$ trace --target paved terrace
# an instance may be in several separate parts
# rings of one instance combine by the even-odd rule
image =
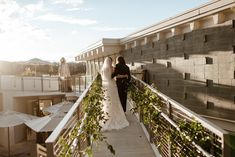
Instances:
[[[146,137],[144,132],[142,128],[135,115],[132,114],[129,110],[130,110],[130,106],[128,104],[128,110],[126,114],[128,120],[130,124],[131,125],[121,130],[117,130],[109,131],[104,133],[107,138],[108,142],[114,147],[115,151],[116,152],[115,157],[155,157],[155,155],[147,138]],[[111,154],[107,148],[107,145],[103,142],[104,143],[95,144],[94,149],[94,157],[113,157],[115,156]]]

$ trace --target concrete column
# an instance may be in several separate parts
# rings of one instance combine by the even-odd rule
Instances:
[[[133,47],[137,47],[139,44],[139,43],[136,39],[133,44]]]
[[[94,71],[93,68],[93,64],[92,60],[88,61],[90,62],[90,75],[92,75]]]
[[[94,59],[95,70],[94,74],[97,74],[99,68],[98,67],[98,59]]]
[[[156,41],[158,41],[164,39],[165,39],[165,32],[160,32],[156,34]]]
[[[153,37],[152,36],[148,36],[144,38],[143,41],[143,45],[145,45],[153,41]]]
[[[87,67],[86,65],[87,71],[87,75],[91,75],[91,69],[92,71],[91,67],[92,69],[91,65],[91,61],[87,61],[86,63]]]
[[[92,71],[91,75],[95,75],[96,68],[95,65],[95,60],[93,60],[91,61],[92,67]]]
[[[192,31],[200,28],[200,23],[197,21],[193,21],[195,22],[191,22],[190,25],[190,30]]]
[[[101,63],[99,62],[101,62],[99,57],[98,60],[98,72],[100,72],[101,67]]]
[[[89,69],[90,75],[92,75],[93,69],[93,65],[91,59],[89,62],[89,67],[90,71]]]
[[[86,75],[89,75],[89,61],[86,61]]]
[[[172,28],[171,30],[172,36],[179,35],[180,33],[180,28]]]
[[[223,13],[218,13],[214,15],[213,16],[213,20],[214,24],[219,24],[224,22],[225,21],[225,17]]]
[[[85,53],[83,53],[82,56],[83,60],[85,57]]]
[[[89,65],[87,60],[86,62],[86,75],[89,75],[89,71],[88,68],[89,70]]]
[[[125,45],[125,49],[126,51],[129,47],[128,43],[126,43]]]
[[[99,58],[97,58],[96,61],[96,69],[99,73],[99,67],[100,69],[99,62]]]
[[[144,40],[144,44],[146,45],[149,41],[149,37],[145,37]]]
[[[91,75],[92,73],[92,67],[90,59],[88,62],[88,75]]]

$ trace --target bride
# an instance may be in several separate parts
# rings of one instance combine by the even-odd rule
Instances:
[[[103,132],[104,130],[121,129],[128,126],[129,126],[129,122],[127,120],[121,105],[115,80],[114,81],[111,77],[113,70],[112,64],[112,60],[110,57],[106,57],[104,61],[103,67],[101,68],[102,86],[103,90],[104,88],[104,93],[103,110],[105,115],[105,119],[109,119],[106,122],[101,124]],[[119,77],[126,77],[122,75],[123,76],[116,76]]]

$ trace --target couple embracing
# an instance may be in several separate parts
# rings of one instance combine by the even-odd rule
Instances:
[[[102,86],[104,90],[104,95],[105,99],[103,103],[103,109],[105,116],[106,119],[108,119],[106,122],[101,124],[103,130],[121,129],[125,127],[129,126],[129,122],[127,120],[124,112],[126,112],[126,106],[128,82],[130,81],[130,72],[129,68],[125,63],[125,59],[121,56],[120,55],[117,59],[117,63],[115,68],[113,68],[112,63],[112,58],[110,57],[106,57],[104,61],[103,67],[101,68]],[[115,82],[114,78],[115,76],[116,80]]]

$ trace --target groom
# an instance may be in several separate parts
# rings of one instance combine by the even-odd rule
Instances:
[[[123,108],[124,112],[126,112],[126,106],[127,96],[127,92],[128,84],[131,78],[130,73],[129,67],[127,66],[123,57],[121,56],[120,55],[117,59],[117,63],[113,73],[112,76],[112,78],[116,76],[116,82],[118,90],[119,97]]]

